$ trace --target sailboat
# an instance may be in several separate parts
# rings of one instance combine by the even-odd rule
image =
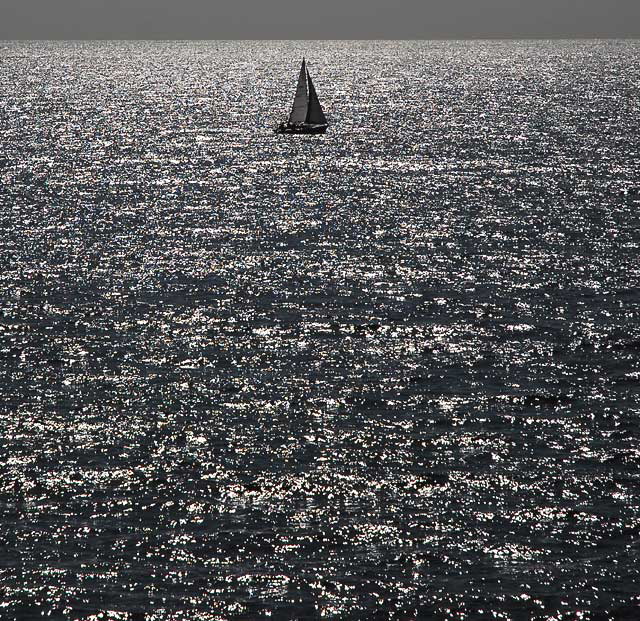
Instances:
[[[283,122],[274,130],[280,134],[325,134],[328,124],[321,106],[304,58],[303,58],[296,91],[291,112],[287,123]]]

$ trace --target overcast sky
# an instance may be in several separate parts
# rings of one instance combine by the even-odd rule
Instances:
[[[263,39],[388,38],[564,37],[640,37],[640,0],[313,0],[133,0],[0,0],[0,39],[59,38],[88,39],[99,38],[130,39],[209,39],[256,38]]]

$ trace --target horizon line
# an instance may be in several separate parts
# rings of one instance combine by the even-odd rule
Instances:
[[[640,41],[640,36],[549,36],[506,36],[477,36],[469,37],[447,36],[440,36],[421,38],[410,37],[404,38],[399,37],[383,38],[304,38],[298,39],[253,37],[213,38],[183,38],[179,37],[159,38],[110,38],[106,37],[68,38],[0,38],[0,42],[4,43],[11,42],[90,42],[94,41],[107,42],[184,42],[243,41],[295,42],[338,41],[373,41],[386,42],[409,41],[526,41]]]

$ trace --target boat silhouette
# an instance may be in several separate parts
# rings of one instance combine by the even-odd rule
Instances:
[[[274,131],[279,134],[324,134],[328,126],[327,120],[321,106],[304,58],[303,58],[292,108],[287,122],[282,122]]]

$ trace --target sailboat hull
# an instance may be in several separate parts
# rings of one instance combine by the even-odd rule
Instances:
[[[323,134],[326,132],[328,125],[324,124],[325,125],[298,124],[300,125],[293,125],[279,126],[274,131],[278,134]]]

